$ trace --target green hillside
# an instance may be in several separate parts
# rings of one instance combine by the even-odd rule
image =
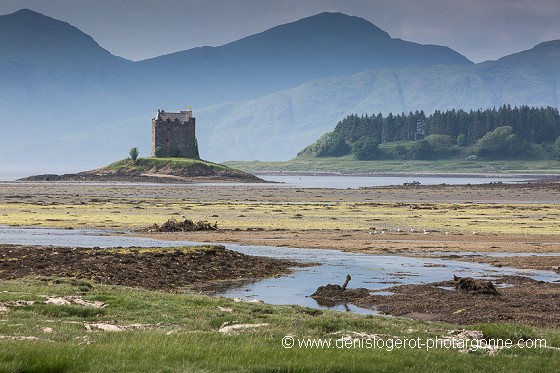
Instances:
[[[384,116],[350,115],[340,121],[333,131],[324,134],[312,144],[300,151],[295,159],[285,162],[230,162],[226,164],[251,172],[282,171],[314,173],[319,172],[360,173],[413,172],[508,173],[557,173],[560,169],[560,116],[557,109],[549,107],[545,108],[503,106],[499,108],[466,112],[462,110],[436,111],[429,116],[422,112]]]

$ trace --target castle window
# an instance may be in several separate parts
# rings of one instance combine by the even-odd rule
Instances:
[[[167,137],[166,139],[166,143],[169,143],[169,139]]]

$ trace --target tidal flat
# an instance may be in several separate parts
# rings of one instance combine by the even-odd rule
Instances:
[[[2,281],[4,291],[0,295],[0,342],[6,347],[0,355],[0,365],[4,370],[101,371],[113,369],[143,371],[159,371],[369,371],[374,363],[379,371],[439,369],[461,371],[485,370],[489,371],[551,369],[559,357],[560,329],[556,316],[560,307],[560,284],[541,284],[520,279],[504,279],[500,297],[490,299],[487,294],[458,294],[441,288],[442,284],[421,284],[392,289],[393,295],[374,296],[356,301],[376,308],[382,300],[385,313],[401,317],[393,318],[315,310],[302,307],[239,303],[228,300],[147,287],[133,281],[122,284],[96,280],[95,276],[80,276],[79,271],[60,273],[26,273]],[[0,225],[28,227],[90,228],[168,240],[329,249],[371,254],[421,256],[483,262],[529,270],[560,271],[560,184],[552,183],[405,187],[401,186],[360,189],[307,189],[268,185],[202,185],[91,183],[15,183],[0,183]],[[435,338],[455,336],[463,330],[480,331],[479,339],[502,338],[522,339],[541,338],[547,339],[547,349],[512,349],[468,351],[453,349],[409,349],[368,351],[364,349],[284,349],[280,343],[285,334],[299,338],[345,338],[353,340],[366,336]],[[145,232],[150,225],[187,218],[218,223],[218,231],[159,233]],[[103,302],[106,306],[97,311],[82,304],[72,304],[73,296],[88,302]],[[226,334],[219,331],[227,325],[260,325]],[[46,303],[48,296],[64,297],[70,304],[56,305]],[[22,260],[16,253],[26,251],[20,248],[4,257],[8,262]],[[539,298],[546,297],[546,303],[539,305]],[[49,268],[48,259],[40,265]],[[4,253],[11,245],[2,245]],[[342,362],[352,359],[352,365]]]
[[[558,253],[560,248],[560,183],[492,184],[456,186],[444,185],[412,187],[397,186],[362,189],[318,189],[288,188],[277,185],[209,185],[46,183],[2,183],[0,187],[0,225],[72,228],[88,228],[127,231],[133,234],[175,240],[334,249],[372,253],[394,253],[402,255],[444,255],[448,253],[481,252]],[[154,224],[161,224],[170,219],[180,220],[185,218],[218,224],[219,230],[181,233],[147,233],[141,231]],[[559,265],[558,260],[534,259],[530,267],[554,268]],[[517,263],[524,260],[512,258]]]

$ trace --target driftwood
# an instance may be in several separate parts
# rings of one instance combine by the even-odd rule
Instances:
[[[218,230],[217,222],[213,224],[206,221],[202,221],[194,222],[190,219],[186,219],[183,221],[178,221],[174,219],[170,219],[161,225],[155,224],[147,228],[147,232],[183,232],[188,231],[211,230]]]
[[[488,281],[480,280],[469,277],[458,277],[454,275],[455,288],[458,290],[475,292],[485,294],[499,295],[498,291],[497,291],[492,282]]]
[[[346,289],[346,288],[348,284],[351,279],[351,276],[348,274],[346,277],[344,284],[341,287],[341,291],[347,290]]]

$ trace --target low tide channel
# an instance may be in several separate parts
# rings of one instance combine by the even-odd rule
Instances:
[[[232,244],[225,244],[225,248],[247,254],[321,264],[297,269],[292,274],[278,278],[266,279],[219,291],[214,295],[248,300],[257,299],[270,304],[294,304],[308,307],[325,308],[309,297],[318,287],[329,283],[341,284],[348,273],[353,277],[349,287],[362,287],[370,289],[376,293],[392,286],[406,284],[418,284],[449,280],[453,275],[492,278],[507,275],[522,275],[549,282],[560,281],[560,274],[550,271],[531,271],[500,267],[483,264],[440,259],[411,257],[391,255],[373,255],[350,253],[333,250],[309,249],[262,246],[244,246]],[[0,244],[67,246],[65,247],[167,247],[202,244],[197,242],[183,241],[169,241],[138,237],[131,237],[121,234],[99,230],[35,228],[27,228],[0,226]],[[375,312],[350,305],[337,305],[330,309],[363,313]]]

